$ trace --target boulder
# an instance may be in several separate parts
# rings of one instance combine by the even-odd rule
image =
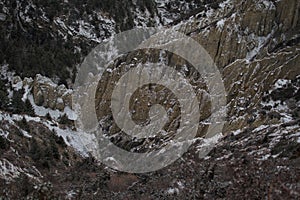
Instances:
[[[46,77],[42,76],[38,74],[35,78],[32,85],[33,98],[35,103],[39,106],[43,106],[54,110],[57,109],[61,111],[63,111],[66,106],[67,106],[71,107],[72,99],[72,91],[68,89],[63,85],[59,85],[55,84],[52,80]]]

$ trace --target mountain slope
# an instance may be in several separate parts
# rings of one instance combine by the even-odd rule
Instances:
[[[0,59],[1,71],[0,96],[0,199],[216,199],[300,199],[300,54],[300,2],[296,0],[200,0],[178,1],[173,0],[137,1],[133,0],[125,1],[95,1],[91,0],[75,1],[3,0],[0,4]],[[118,61],[111,64],[111,68],[124,69],[134,61],[133,66],[150,61],[154,61],[171,66],[184,75],[187,80],[192,83],[201,101],[202,116],[199,127],[198,137],[193,140],[188,152],[171,165],[158,171],[142,174],[132,174],[114,171],[93,158],[85,144],[93,144],[94,137],[75,128],[74,121],[79,116],[71,109],[72,103],[73,85],[77,69],[83,58],[101,41],[119,32],[142,26],[167,27],[184,33],[199,42],[208,52],[221,72],[227,94],[227,116],[222,137],[208,155],[201,159],[201,149],[213,141],[199,137],[205,135],[208,126],[204,119],[210,116],[210,100],[204,97],[208,90],[204,81],[187,62],[178,56],[156,50],[134,51],[120,57]],[[102,125],[113,143],[129,151],[149,151],[167,144],[174,133],[161,138],[157,136],[148,140],[137,141],[131,137],[127,137],[114,123],[109,105],[114,82],[120,75],[113,76],[107,73],[96,94],[96,102],[105,102],[104,106],[97,108],[98,116],[106,119]],[[179,111],[176,98],[159,87],[145,87],[136,92],[142,97],[132,109],[133,117],[137,123],[146,123],[149,117],[149,98],[156,92],[169,99],[166,105],[173,109],[172,121],[165,129],[173,132],[178,119]]]

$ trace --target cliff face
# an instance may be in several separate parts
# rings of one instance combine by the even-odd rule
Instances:
[[[189,20],[184,21],[175,26],[175,29],[182,31],[196,40],[207,50],[221,71],[228,96],[228,117],[229,121],[225,127],[225,132],[242,128],[248,126],[248,121],[252,121],[250,126],[257,126],[262,124],[269,123],[269,119],[261,116],[259,113],[262,106],[260,105],[263,95],[271,89],[278,79],[287,79],[292,80],[299,76],[299,34],[300,22],[299,13],[300,5],[299,1],[283,1],[226,1],[222,2],[215,8],[209,7],[194,15],[190,16]]]
[[[16,199],[24,197],[46,199],[60,198],[75,199],[135,199],[279,199],[283,198],[300,199],[299,175],[300,157],[300,53],[300,0],[239,0],[139,1],[100,1],[84,1],[80,3],[76,1],[63,1],[51,4],[38,1],[8,1],[0,2],[0,38],[2,42],[0,58],[2,63],[0,89],[1,103],[0,122],[0,198]],[[169,134],[163,134],[158,137],[137,140],[127,135],[115,123],[110,106],[112,93],[116,83],[128,69],[150,62],[167,65],[180,72],[193,87],[200,102],[201,117],[197,137],[186,154],[179,160],[167,167],[158,171],[144,174],[129,174],[114,171],[101,164],[91,157],[89,150],[85,145],[93,143],[93,137],[76,129],[73,122],[78,116],[71,109],[73,91],[63,85],[72,86],[72,74],[76,73],[76,66],[93,47],[112,34],[139,26],[166,26],[190,36],[205,48],[220,70],[227,94],[227,116],[222,137],[212,151],[204,158],[198,157],[202,148],[211,141],[200,138],[206,134],[208,126],[205,120],[211,115],[211,105],[208,89],[203,77],[185,60],[168,52],[151,49],[135,51],[122,56],[112,64],[99,83],[95,98],[97,116],[103,129],[114,144],[128,151],[144,152],[163,147],[167,144],[176,132],[180,118],[180,103],[171,91],[160,85],[151,85],[140,88],[133,95],[129,110],[135,123],[142,125],[149,123],[150,107],[158,103],[163,105],[168,112],[168,121],[162,129]],[[19,103],[30,103],[34,112],[30,117],[27,110],[15,113],[13,107]],[[26,59],[32,55],[34,59]]]
[[[277,51],[287,46],[288,43],[297,40],[299,32],[299,1],[284,1],[227,1],[219,5],[222,7],[215,10],[204,11],[196,16],[191,20],[184,24],[178,28],[189,34],[194,35],[209,52],[214,59],[219,67],[223,68],[238,59],[246,59],[250,61],[264,57],[269,54]],[[207,12],[211,14],[203,20],[201,19]]]
[[[222,134],[227,135],[234,131],[249,128],[254,128],[264,125],[280,124],[284,115],[273,109],[266,111],[262,101],[263,96],[271,90],[279,79],[295,80],[299,73],[299,26],[299,1],[225,1],[215,6],[209,4],[205,7],[199,8],[197,14],[190,14],[188,18],[171,27],[190,36],[201,44],[208,52],[215,62],[221,72],[227,94],[228,108],[227,120]],[[201,76],[193,71],[191,66],[178,57],[157,51],[136,52],[123,56],[120,60],[111,66],[112,71],[117,68],[124,69],[134,62],[134,67],[141,63],[153,62],[165,64],[184,72],[182,66],[186,67],[188,72],[184,76],[193,86],[201,103],[201,120],[206,119],[210,114],[210,100],[206,97],[207,89]],[[112,119],[112,114],[109,108],[112,92],[117,81],[126,70],[111,72],[99,85],[96,96],[96,105],[100,105],[97,109],[98,119]],[[144,121],[148,118],[149,105],[160,102],[149,102],[151,98],[157,91],[162,90],[155,87],[155,89],[144,88],[139,91],[141,97],[136,108],[131,107],[133,118],[137,118],[136,122]],[[105,120],[105,128],[110,130],[112,135],[121,132],[114,122]],[[179,121],[178,116],[181,110],[167,103],[166,109],[174,108],[171,118]],[[202,123],[198,132],[198,136],[204,135],[208,126]],[[176,98],[171,95],[164,95],[176,103]],[[164,129],[171,130],[172,122]],[[278,114],[276,120],[273,117],[274,112]],[[123,143],[127,143],[129,139],[124,139]],[[128,80],[128,85],[133,80]]]

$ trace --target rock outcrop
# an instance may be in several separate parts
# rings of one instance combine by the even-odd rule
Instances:
[[[57,110],[63,111],[66,106],[72,107],[72,90],[66,88],[65,85],[58,85],[54,83],[48,78],[42,76],[38,74],[35,78],[32,84],[32,91],[35,104],[39,106],[43,106],[54,110],[59,109]]]
[[[278,79],[294,80],[300,73],[299,64],[300,62],[298,38],[300,37],[300,31],[299,1],[293,0],[271,1],[267,0],[261,1],[237,1],[232,1],[224,1],[214,7],[208,6],[172,28],[187,34],[200,43],[208,52],[215,62],[222,74],[227,94],[228,106],[228,117],[222,134],[227,135],[234,131],[248,127],[254,128],[264,124],[280,123],[280,117],[276,123],[275,118],[261,115],[263,93],[270,91]],[[121,132],[115,123],[110,108],[110,100],[113,89],[118,80],[130,67],[149,62],[161,62],[182,72],[181,66],[185,66],[187,69],[185,78],[195,85],[194,90],[198,92],[198,97],[201,101],[202,121],[210,115],[210,100],[205,97],[207,89],[201,75],[194,72],[189,64],[176,56],[152,51],[134,52],[122,57],[111,66],[111,71],[104,74],[105,78],[99,83],[96,95],[96,107],[98,118],[103,124],[105,130],[112,135]],[[136,107],[131,106],[132,116],[137,123],[146,123],[149,116],[149,107],[156,102],[149,102],[155,95],[160,89],[145,88],[139,91],[139,98],[131,97],[138,100],[134,103]],[[174,105],[164,105],[166,110],[174,108],[173,113],[165,130],[172,130],[170,125],[178,123],[180,110]],[[200,123],[198,136],[204,135],[208,125]],[[123,142],[118,141],[126,146],[130,138],[122,133]],[[171,98],[171,102],[176,102],[176,97],[167,94],[166,98]]]
[[[217,9],[210,8],[194,15],[190,19],[178,25],[178,29],[190,35],[202,44],[214,59],[218,67],[221,69],[239,59],[246,59],[250,61],[261,58],[273,52],[281,46],[285,46],[289,41],[294,40],[299,37],[300,15],[299,17],[300,2],[296,0],[284,0],[278,1],[264,0],[236,1],[235,0],[222,2]]]
[[[266,1],[236,1],[225,1],[219,5],[216,9],[210,8],[190,17],[190,19],[177,25],[176,29],[184,32],[192,37],[200,43],[209,53],[219,68],[223,76],[224,82],[228,95],[228,122],[225,126],[225,133],[248,126],[250,121],[252,126],[268,123],[269,119],[264,119],[258,114],[262,97],[265,92],[269,91],[278,79],[286,79],[293,80],[299,75],[300,71],[299,65],[300,59],[299,53],[300,23],[300,2],[296,0]]]

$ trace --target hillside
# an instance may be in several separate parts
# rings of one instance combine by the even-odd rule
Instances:
[[[1,69],[0,86],[0,199],[300,199],[300,193],[300,4],[299,0],[190,0],[186,1],[164,0],[109,0],[99,1],[93,0],[75,1],[5,0],[0,2],[0,65]],[[151,117],[151,107],[158,104],[163,105],[169,117],[160,134],[145,139],[130,136],[118,124],[111,108],[115,87],[122,76],[134,68],[151,63],[170,66],[184,77],[196,93],[201,114],[197,128],[197,137],[187,141],[191,146],[179,159],[164,168],[146,173],[130,173],[117,171],[102,163],[97,154],[101,148],[96,136],[80,129],[81,119],[86,117],[76,109],[77,80],[82,71],[81,64],[95,47],[120,33],[138,27],[148,27],[165,28],[182,33],[202,45],[214,62],[220,73],[226,93],[226,118],[221,132],[212,138],[205,137],[211,125],[209,119],[213,112],[210,87],[202,76],[194,69],[192,64],[180,56],[158,49],[136,50],[122,55],[111,63],[96,86],[88,85],[83,87],[86,96],[93,98],[97,122],[111,143],[129,152],[144,153],[174,145],[173,140],[181,120],[181,109],[180,102],[171,90],[161,85],[149,84],[133,92],[129,109],[133,122],[146,127]],[[143,77],[138,75],[128,79],[125,85],[130,85],[132,80],[141,81]],[[108,157],[118,167],[117,157]],[[95,86],[96,93],[91,95],[87,92]],[[161,41],[154,37],[151,42]]]

